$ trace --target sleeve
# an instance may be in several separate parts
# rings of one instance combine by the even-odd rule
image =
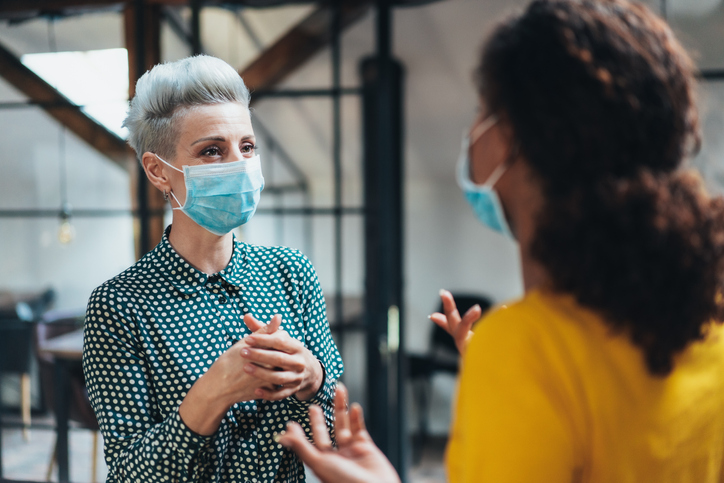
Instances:
[[[462,366],[451,438],[447,451],[448,480],[452,483],[490,482],[503,483],[524,482],[533,483],[572,481],[575,467],[575,448],[568,416],[556,390],[556,368],[548,366],[537,345],[544,344],[537,335],[526,333],[525,324],[519,324],[511,309],[492,314],[480,323],[466,351]]]
[[[198,481],[200,449],[211,439],[192,432],[181,419],[176,409],[164,419],[160,417],[153,401],[153,388],[148,376],[146,358],[134,333],[131,317],[123,313],[122,307],[118,306],[110,288],[103,285],[93,292],[88,304],[84,332],[83,367],[90,400],[104,438],[109,482]]]
[[[305,345],[321,363],[324,373],[324,380],[316,395],[305,401],[301,401],[294,396],[290,398],[295,420],[301,424],[307,433],[309,433],[308,409],[310,404],[316,404],[323,409],[328,427],[333,435],[334,417],[334,398],[337,382],[344,369],[341,357],[331,334],[330,327],[327,319],[325,302],[316,272],[308,259],[301,254],[301,301],[304,315],[303,319],[305,330]]]

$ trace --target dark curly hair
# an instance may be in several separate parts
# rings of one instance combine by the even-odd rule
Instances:
[[[724,302],[721,295],[724,270],[724,201],[707,197],[699,176],[680,168],[683,160],[700,148],[699,125],[694,96],[694,66],[666,23],[644,6],[621,0],[535,0],[523,14],[500,25],[485,45],[477,75],[478,88],[490,111],[510,124],[522,155],[541,184],[545,201],[537,217],[531,255],[546,268],[557,291],[573,294],[580,303],[599,312],[614,330],[626,333],[643,352],[651,374],[666,375],[672,370],[674,356],[693,341],[703,339],[709,322],[724,320]]]

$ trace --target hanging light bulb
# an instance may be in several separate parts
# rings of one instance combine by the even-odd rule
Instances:
[[[73,226],[68,219],[62,221],[58,233],[58,238],[61,243],[66,245],[72,242],[75,236],[75,230]]]
[[[69,204],[65,203],[61,211],[60,218],[61,223],[58,232],[58,238],[61,244],[66,245],[70,243],[74,240],[75,236],[75,230],[73,226],[70,221],[71,213],[71,208]]]
[[[65,126],[63,126],[59,132],[59,163],[60,171],[59,175],[60,185],[61,207],[60,216],[60,226],[58,232],[58,238],[61,244],[67,245],[73,241],[75,237],[75,230],[70,221],[72,211],[72,207],[67,200],[67,179],[66,163],[65,140]]]

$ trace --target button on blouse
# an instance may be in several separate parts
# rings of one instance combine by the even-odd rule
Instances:
[[[322,407],[331,431],[334,389],[343,369],[342,361],[330,333],[324,300],[315,271],[308,259],[298,251],[282,247],[258,247],[235,240],[232,260],[223,271],[210,276],[194,268],[175,252],[168,240],[169,227],[158,246],[129,269],[100,286],[92,293],[87,309],[84,337],[83,364],[90,399],[104,437],[109,482],[142,482],[179,481],[202,482],[305,482],[304,467],[294,454],[273,441],[273,435],[283,430],[288,420],[297,421],[309,432],[308,407],[312,402]],[[178,408],[193,383],[234,343],[250,333],[242,320],[247,312],[267,324],[276,313],[283,316],[282,328],[305,345],[324,367],[325,379],[317,394],[310,401],[300,401],[295,396],[279,401],[254,400],[237,403],[229,409],[216,433],[210,436],[201,436],[190,430],[179,417]]]

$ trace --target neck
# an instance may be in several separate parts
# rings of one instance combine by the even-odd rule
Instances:
[[[531,249],[534,238],[535,226],[533,220],[533,213],[528,209],[518,211],[517,217],[516,232],[516,237],[519,245],[519,249],[524,287],[524,291],[527,292],[546,283],[547,279],[547,275],[545,270],[541,264],[531,255]]]
[[[549,279],[546,269],[531,255],[531,248],[534,240],[536,227],[536,218],[538,211],[543,204],[543,198],[538,185],[534,181],[528,170],[527,165],[523,162],[513,164],[509,170],[508,177],[502,184],[501,196],[512,224],[515,228],[514,232],[519,245],[521,263],[524,288],[525,293],[549,283]],[[515,185],[519,188],[511,195],[512,190],[503,183],[510,183]]]
[[[174,211],[172,228],[168,240],[176,252],[195,268],[209,275],[214,274],[224,269],[231,259],[233,252],[233,237],[231,233],[221,236],[215,235],[198,225],[180,211]]]
[[[529,252],[525,251],[525,253],[521,246],[521,259],[524,290],[527,293],[533,289],[543,287],[547,282],[548,278],[545,270],[542,265],[531,256]]]

